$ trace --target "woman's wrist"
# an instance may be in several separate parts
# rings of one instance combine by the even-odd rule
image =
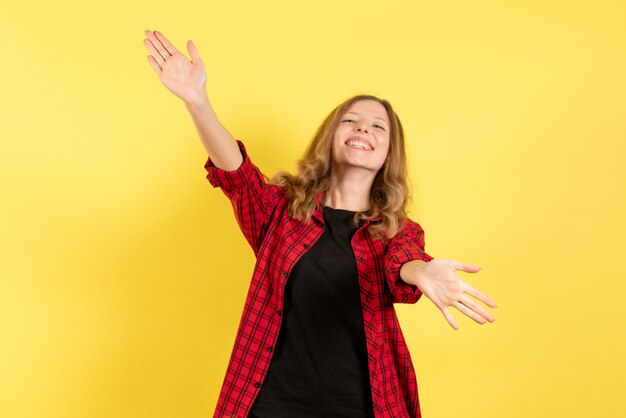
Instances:
[[[400,270],[400,278],[405,282],[409,284],[416,285],[419,281],[418,279],[425,266],[427,262],[420,260],[412,260],[403,264]]]
[[[193,98],[188,100],[183,100],[185,105],[189,110],[193,109],[205,107],[211,107],[209,101],[208,95],[205,90],[203,92],[195,94]]]

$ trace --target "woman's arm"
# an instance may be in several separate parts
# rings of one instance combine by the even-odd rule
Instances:
[[[190,39],[187,43],[187,48],[192,59],[191,62],[186,56],[176,49],[161,32],[145,30],[146,38],[143,42],[151,54],[147,58],[160,80],[173,94],[182,99],[194,122],[203,145],[216,167],[228,171],[236,170],[243,163],[243,157],[235,140],[228,130],[220,123],[210,104],[206,90],[206,84],[207,78],[203,62],[195,46]]]
[[[243,163],[243,158],[235,139],[230,133],[219,121],[206,97],[204,101],[197,103],[184,103],[193,120],[204,147],[216,167],[228,171],[236,170]]]

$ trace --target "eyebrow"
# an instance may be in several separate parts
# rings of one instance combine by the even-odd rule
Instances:
[[[360,114],[356,112],[350,111],[351,112],[346,112],[346,114],[350,113],[354,114],[358,116],[360,116]],[[374,117],[375,119],[379,119],[387,124],[387,122],[382,118],[378,117]]]

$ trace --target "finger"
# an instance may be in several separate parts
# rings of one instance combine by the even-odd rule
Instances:
[[[458,330],[458,326],[450,313],[447,308],[446,308],[441,309],[441,310],[445,318],[450,325],[451,325],[453,329]]]
[[[162,65],[165,61],[165,60],[162,55],[158,52],[153,43],[150,39],[144,39],[144,44],[150,52],[151,53],[154,60],[162,67]]]
[[[495,318],[481,306],[466,296],[461,294],[459,301],[470,309],[477,313],[490,322],[494,322]]]
[[[195,63],[201,60],[199,54],[199,53],[192,40],[188,40],[187,47],[191,58],[193,63]]]
[[[151,32],[147,30],[145,31],[146,35],[152,44],[154,48],[163,59],[163,61],[171,55],[165,48],[159,39]]]
[[[455,269],[473,273],[477,272],[481,270],[481,267],[474,265],[454,260],[453,259],[454,267]]]
[[[485,324],[486,322],[484,319],[467,307],[462,303],[458,301],[456,301],[452,303],[452,305],[464,314],[472,319],[476,322],[481,324]]]
[[[166,51],[171,55],[175,55],[175,53],[179,52],[171,42],[161,33],[157,31],[154,31],[154,33],[159,40],[162,44]]]
[[[474,288],[465,282],[465,292],[471,295],[477,299],[481,301],[487,305],[493,308],[497,307],[495,301],[483,293]]]
[[[149,62],[152,67],[157,74],[160,75],[161,71],[162,71],[161,68],[151,55],[147,56]]]

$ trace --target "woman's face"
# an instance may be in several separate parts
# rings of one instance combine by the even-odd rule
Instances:
[[[354,167],[361,167],[376,173],[383,165],[387,157],[390,144],[389,121],[385,107],[377,101],[371,100],[362,100],[352,104],[340,118],[339,124],[334,132],[332,148],[332,159],[335,164]]]

